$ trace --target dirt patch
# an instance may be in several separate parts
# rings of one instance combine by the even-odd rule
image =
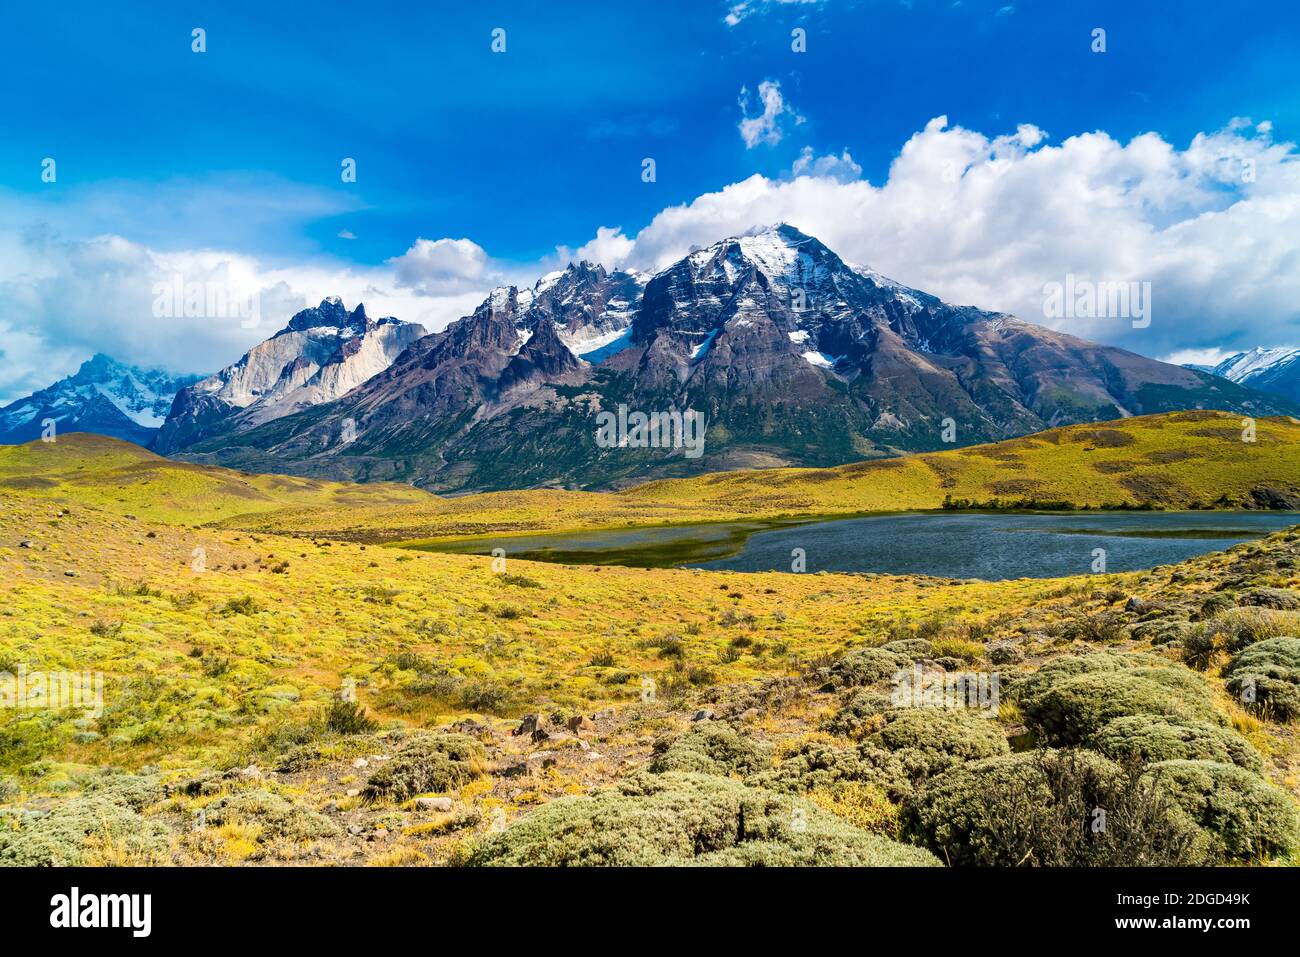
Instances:
[[[1188,450],[1168,449],[1149,452],[1144,456],[1148,461],[1158,464],[1165,464],[1199,458],[1199,454]]]
[[[1120,484],[1135,495],[1139,501],[1161,502],[1189,500],[1193,497],[1189,489],[1180,483],[1163,475],[1155,474],[1139,474],[1120,478]]]
[[[1234,427],[1220,427],[1214,428],[1197,429],[1191,432],[1193,436],[1239,441],[1241,440],[1242,430]]]
[[[1091,463],[1093,469],[1103,474],[1117,474],[1131,471],[1136,467],[1137,463],[1127,460],[1113,460],[1109,461],[1101,461]]]
[[[1076,432],[1070,434],[1070,440],[1075,443],[1091,445],[1098,448],[1118,448],[1135,444],[1136,440],[1130,433],[1113,429],[1096,429]]]
[[[51,480],[37,477],[14,477],[0,480],[0,487],[17,489],[56,488],[58,483]]]

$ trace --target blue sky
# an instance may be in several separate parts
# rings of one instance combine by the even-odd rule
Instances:
[[[799,157],[851,155],[855,176],[879,187],[905,144],[936,117],[993,141],[1031,123],[1051,146],[1094,130],[1123,145],[1145,132],[1180,150],[1242,116],[1288,145],[1300,127],[1300,14],[1280,4],[1061,2],[762,0],[714,2],[332,4],[333,3],[63,3],[9,5],[0,34],[0,208],[12,226],[72,244],[111,234],[156,253],[217,249],[256,259],[261,270],[381,270],[419,239],[468,238],[486,253],[490,267],[452,290],[468,298],[475,279],[524,276],[590,241],[601,226],[635,237],[663,211],[760,175],[773,183],[796,175]],[[738,131],[744,90],[752,117],[765,81],[778,89],[783,107],[766,138],[749,144]],[[1212,347],[1209,342],[1171,337],[1140,352]],[[0,316],[0,348],[16,357],[15,318]],[[874,264],[891,259],[877,239],[852,252]],[[89,333],[54,362],[65,366],[93,343]],[[357,159],[357,183],[340,183],[341,158]],[[1158,228],[1186,212],[1169,206],[1150,214]],[[57,159],[58,184],[42,183],[40,162]],[[807,30],[807,53],[791,52],[791,29]],[[940,294],[988,294],[956,279]],[[188,365],[216,366],[235,356],[189,356]],[[1094,27],[1106,29],[1105,55],[1089,50]],[[190,51],[194,27],[206,29],[207,53]],[[491,52],[491,30],[506,29],[506,53]],[[656,159],[656,183],[640,180],[645,156]],[[934,280],[934,269],[919,268],[904,281]],[[12,269],[0,282],[20,282],[32,272]]]
[[[882,178],[902,142],[934,115],[995,135],[1025,121],[1061,133],[1102,129],[1121,139],[1153,129],[1177,145],[1235,115],[1249,115],[1294,130],[1300,117],[1300,85],[1285,82],[1300,48],[1300,17],[1278,5],[1259,5],[1255,16],[1224,3],[1019,3],[980,2],[774,4],[729,28],[723,21],[729,5],[705,2],[338,4],[334,3],[75,3],[11,5],[6,12],[0,75],[5,132],[0,177],[9,188],[37,194],[42,188],[33,157],[55,156],[65,184],[225,176],[295,183],[334,196],[339,213],[319,216],[310,205],[296,228],[244,231],[216,215],[184,236],[161,224],[139,223],[134,237],[158,246],[220,245],[236,238],[246,252],[271,254],[319,249],[370,263],[398,254],[418,235],[471,236],[496,257],[535,259],[560,243],[581,243],[601,223],[639,229],[659,210],[754,173],[779,174],[806,144],[819,153],[848,149],[872,181]],[[735,132],[738,90],[776,78],[805,119],[799,136],[766,150],[747,150]],[[337,171],[344,155],[358,160],[358,182],[345,189]],[[1089,30],[1107,28],[1107,56],[1089,52]],[[791,53],[789,30],[808,29],[808,53]],[[190,52],[190,29],[207,29],[208,53]],[[490,52],[490,31],[506,28],[507,53]],[[657,183],[640,182],[640,161],[656,158]]]

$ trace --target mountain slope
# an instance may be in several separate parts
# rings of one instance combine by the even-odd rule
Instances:
[[[1243,386],[1283,397],[1294,402],[1300,402],[1300,349],[1286,348],[1258,348],[1231,356],[1209,370],[1216,375]]]
[[[545,278],[530,290],[499,288],[472,314],[416,344],[397,363],[345,397],[228,438],[220,436],[186,447],[185,457],[243,467],[368,480],[405,480],[437,490],[460,491],[557,485],[598,488],[646,478],[759,466],[822,466],[1024,435],[1050,426],[1183,409],[1222,408],[1254,415],[1289,414],[1298,407],[1218,378],[974,308],[954,306],[845,262],[813,237],[784,225],[721,241],[684,258],[642,284],[643,278],[581,264]],[[598,444],[596,416],[622,407],[645,414],[697,411],[708,424],[702,456],[688,457],[682,442]],[[573,351],[598,340],[602,348],[576,356]]]
[[[433,495],[409,487],[377,483],[362,486],[280,475],[255,475],[166,459],[138,446],[94,433],[60,434],[54,443],[37,442],[0,448],[0,496],[20,494],[69,506],[73,505],[142,520],[172,522],[191,526],[272,511],[288,514],[304,509],[345,514],[355,509],[415,507],[437,501]]]
[[[412,343],[426,334],[424,327],[390,318],[375,320],[368,317],[360,304],[349,314],[340,300],[331,296],[316,307],[298,312],[283,330],[250,350],[236,363],[180,392],[153,445],[158,452],[167,454],[216,435],[230,435],[338,398],[385,369]]]
[[[46,420],[53,419],[55,435],[71,432],[92,432],[141,444],[148,444],[162,424],[177,392],[197,381],[199,376],[175,376],[160,369],[144,369],[119,362],[103,354],[97,354],[82,364],[76,373],[26,397],[0,408],[0,444],[24,443],[42,436]]]
[[[832,468],[744,470],[649,482],[617,492],[538,490],[494,492],[391,505],[359,499],[347,512],[268,512],[224,524],[271,532],[299,532],[371,542],[490,536],[503,539],[512,534],[831,515],[942,508],[945,502],[986,507],[1046,506],[1088,509],[1119,505],[1168,509],[1300,509],[1300,422],[1287,417],[1255,419],[1255,442],[1244,442],[1240,415],[1195,411],[1142,416],[1112,422],[1069,426],[993,444],[853,463]]]

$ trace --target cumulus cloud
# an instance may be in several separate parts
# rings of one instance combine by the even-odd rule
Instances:
[[[1273,141],[1270,127],[1236,120],[1217,132],[1199,134],[1182,150],[1151,132],[1122,143],[1104,132],[1083,133],[1054,144],[1044,131],[1027,123],[1008,135],[988,136],[937,117],[907,141],[881,184],[843,176],[844,165],[819,162],[807,151],[789,179],[754,176],[661,212],[634,237],[616,233],[621,264],[644,269],[663,268],[692,249],[763,224],[786,221],[821,239],[843,257],[954,302],[1003,311],[1071,333],[1124,346],[1148,355],[1166,355],[1182,349],[1240,349],[1300,339],[1300,169],[1300,155],[1294,143]],[[1117,319],[1051,319],[1044,315],[1044,287],[1070,274],[1090,280],[1152,282],[1152,324],[1143,330]]]
[[[0,404],[34,391],[75,370],[79,363],[98,350],[134,364],[164,367],[177,372],[214,372],[281,328],[294,313],[330,295],[340,296],[350,308],[363,301],[369,314],[420,322],[432,331],[469,312],[481,301],[486,289],[449,288],[437,296],[397,285],[392,268],[360,268],[327,261],[276,266],[242,254],[217,250],[160,251],[112,234],[81,240],[62,239],[46,226],[0,236]],[[203,303],[197,309],[183,301],[195,290]]]
[[[467,287],[481,287],[488,270],[488,256],[484,249],[470,240],[444,238],[433,240],[419,238],[404,254],[386,261],[393,267],[396,284],[400,287],[411,289],[422,295],[440,295],[450,291],[461,291]]]
[[[833,179],[840,182],[849,182],[859,179],[862,173],[862,167],[853,160],[848,150],[844,149],[840,155],[829,154],[816,157],[811,146],[805,146],[792,166],[792,176],[809,176]]]
[[[748,87],[742,87],[738,101],[743,116],[737,127],[748,150],[760,144],[775,145],[783,139],[785,122],[791,122],[797,125],[803,123],[803,118],[790,107],[783,97],[779,81],[765,79],[757,86],[757,112],[751,117],[751,94]]]

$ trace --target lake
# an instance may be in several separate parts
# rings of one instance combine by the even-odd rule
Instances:
[[[488,555],[493,547],[504,547],[508,557],[573,564],[606,564],[642,567],[692,567],[746,571],[793,571],[798,549],[803,549],[804,571],[893,573],[994,580],[1088,574],[1104,549],[1105,572],[1127,571],[1168,564],[1260,537],[1300,522],[1300,512],[1123,512],[1050,513],[990,512],[912,512],[815,521],[713,523],[689,526],[510,537],[484,537],[421,547],[425,550]]]

